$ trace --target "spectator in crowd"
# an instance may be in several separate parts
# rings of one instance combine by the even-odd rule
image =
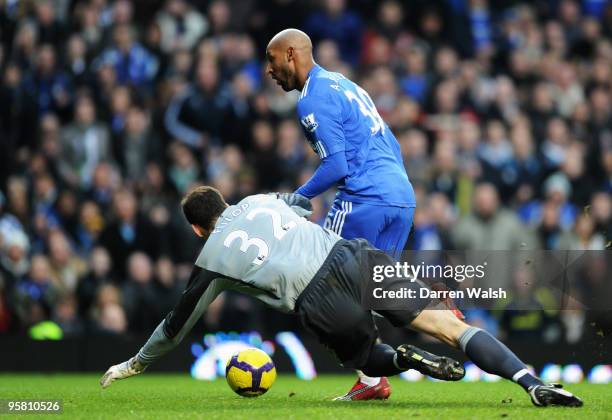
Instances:
[[[65,61],[66,68],[69,75],[73,82],[77,85],[85,85],[89,83],[92,76],[89,68],[90,62],[88,55],[87,45],[83,37],[77,34],[73,34],[68,40]]]
[[[431,165],[430,158],[428,154],[428,142],[424,131],[413,129],[405,132],[399,136],[398,140],[400,145],[405,167],[410,179],[413,184],[421,185],[429,181],[431,173]]]
[[[121,167],[124,180],[128,182],[135,183],[144,177],[147,164],[152,161],[157,161],[161,159],[161,145],[159,139],[151,129],[150,125],[149,116],[144,109],[136,105],[132,105],[127,111],[124,128],[122,132],[114,143],[114,157]]]
[[[231,17],[232,11],[227,1],[223,0],[215,0],[210,3],[207,10],[211,28],[211,35],[217,40],[222,36],[231,31],[232,27]]]
[[[37,254],[32,257],[30,268],[27,275],[23,275],[15,287],[15,310],[20,322],[22,326],[28,327],[49,318],[53,307],[57,300],[57,291],[52,282],[50,265],[48,259],[43,255]]]
[[[565,159],[570,140],[570,135],[566,121],[559,117],[554,117],[548,121],[546,132],[546,137],[541,147],[541,151],[545,168],[549,174],[557,170],[561,165]]]
[[[73,295],[64,295],[58,299],[55,309],[53,319],[55,322],[62,330],[64,337],[77,336],[84,331],[83,323],[79,316],[77,302]]]
[[[74,13],[78,23],[76,26],[78,29],[77,34],[81,36],[84,40],[88,49],[93,51],[98,49],[103,38],[104,34],[104,27],[101,25],[100,12],[99,8],[95,4],[80,2],[75,7]]]
[[[14,216],[6,210],[6,198],[2,192],[0,192],[0,247],[3,247],[9,240],[13,235],[18,235],[20,234],[24,236],[23,228],[19,220]]]
[[[429,181],[433,187],[432,189],[437,192],[441,192],[447,195],[450,199],[454,199],[458,198],[458,173],[459,169],[456,157],[455,146],[454,142],[447,140],[438,140],[434,148],[432,163],[432,168]]]
[[[148,93],[153,88],[151,84],[157,73],[159,64],[153,55],[151,54],[135,40],[134,28],[126,24],[118,24],[113,30],[113,46],[105,50],[96,60],[96,65],[111,65],[115,71],[118,83],[126,83],[140,89],[142,93]]]
[[[553,205],[558,209],[559,215],[559,223],[561,228],[566,230],[574,223],[577,213],[577,207],[567,201],[571,194],[571,186],[566,176],[561,173],[556,173],[545,180],[543,187],[545,194],[545,200]],[[542,214],[543,203],[539,200],[535,199],[526,204],[519,209],[519,214],[527,224],[533,224],[540,223]]]
[[[284,119],[278,125],[276,133],[276,137],[277,141],[276,146],[276,151],[277,165],[280,166],[282,179],[286,180],[289,182],[295,180],[299,173],[298,167],[306,158],[312,149],[303,142],[300,138],[301,134],[294,119]],[[260,178],[260,182],[269,183],[270,189],[275,189],[273,178],[267,178],[265,174],[261,173]],[[268,175],[273,177],[273,174]]]
[[[595,230],[595,223],[593,217],[587,213],[581,213],[577,218],[573,231],[569,232],[560,239],[559,245],[559,249],[574,250],[601,250],[605,249],[605,244],[604,237]]]
[[[501,120],[490,120],[485,129],[485,138],[481,146],[478,151],[478,156],[480,160],[484,178],[492,181],[495,185],[498,191],[506,192],[510,180],[503,177],[508,177],[507,173],[507,169],[511,163],[513,155],[513,151],[512,146],[508,137],[506,128]],[[502,196],[508,196],[507,193]]]
[[[13,39],[12,58],[13,60],[22,71],[28,71],[34,69],[34,60],[36,56],[36,49],[39,44],[38,33],[38,28],[34,22],[26,20],[22,20]]]
[[[141,188],[141,199],[140,201],[141,207],[147,214],[153,208],[158,205],[162,205],[168,208],[172,208],[179,196],[174,188],[172,188],[172,184],[168,178],[168,174],[164,174],[159,163],[152,161],[146,165],[143,181]]]
[[[111,210],[113,195],[118,188],[119,176],[114,166],[108,161],[101,161],[97,163],[93,172],[91,184],[85,193],[86,197],[94,202],[105,213]]]
[[[120,290],[116,286],[107,283],[102,285],[97,289],[95,301],[90,310],[90,320],[92,323],[92,330],[102,333],[118,333],[125,332],[127,328],[127,321],[124,310],[122,306],[122,299]]]
[[[261,120],[255,123],[252,128],[253,152],[251,159],[256,171],[262,179],[259,180],[261,185],[270,189],[275,185],[276,181],[281,175],[278,163],[279,160],[275,148],[276,144],[273,127],[269,122]]]
[[[33,149],[36,143],[35,128],[32,123],[37,117],[38,113],[36,99],[29,94],[23,84],[23,70],[14,63],[8,63],[2,71],[2,82],[0,86],[0,180],[2,184],[6,183],[9,176],[18,168],[15,156],[18,150],[25,148]]]
[[[228,92],[221,84],[217,64],[206,59],[200,59],[196,66],[195,81],[194,86],[188,86],[181,92],[174,97],[165,114],[165,126],[169,133],[178,140],[192,148],[198,150],[209,145],[218,145],[222,144],[221,136],[226,123],[230,104]]]
[[[28,255],[30,244],[29,239],[23,231],[19,230],[13,230],[9,236],[3,237],[2,250],[0,254],[0,269],[6,284],[10,286],[14,286],[18,279],[25,275],[28,271],[30,267],[30,259]]]
[[[179,300],[184,288],[186,282],[179,279],[175,266],[170,258],[166,256],[161,256],[155,263],[154,271],[155,271],[156,298],[158,314],[158,318],[162,317],[169,313]]]
[[[129,257],[127,263],[127,278],[122,289],[122,295],[124,299],[124,305],[130,330],[145,333],[155,328],[158,323],[159,312],[158,309],[158,299],[153,282],[154,278],[154,269],[151,259],[145,254],[141,252],[134,252]]]
[[[37,2],[35,8],[36,22],[38,33],[38,41],[42,44],[60,45],[64,40],[66,35],[66,29],[64,24],[58,17],[52,1],[50,0],[42,0]]]
[[[118,137],[125,127],[125,122],[128,110],[132,104],[132,93],[127,85],[114,85],[111,92],[108,113],[109,114],[108,118],[111,120],[110,129],[114,140]],[[115,145],[118,142],[112,141]]]
[[[97,122],[95,104],[89,96],[81,96],[76,101],[75,105],[74,122],[65,127],[61,136],[61,150],[59,167],[63,180],[70,186],[83,189],[91,185],[94,170],[98,162],[109,159],[111,151],[109,133],[105,124]]]
[[[60,141],[60,134],[61,124],[56,114],[49,113],[42,117],[39,126],[40,136],[40,140],[39,144],[42,158],[44,159],[49,171],[55,179],[60,179],[59,169]]]
[[[403,44],[410,41],[411,35],[404,25],[405,19],[405,12],[401,2],[394,0],[388,0],[381,3],[378,12],[378,19],[370,24],[370,28],[366,32],[364,38],[363,51],[364,63],[369,63],[368,57],[372,56],[373,50],[378,50],[383,51],[388,59],[393,60],[393,57],[398,51]]]
[[[49,257],[50,255],[51,276],[54,286],[59,293],[71,294],[76,291],[80,278],[87,272],[86,263],[81,258],[73,253],[72,247],[68,239],[64,233],[58,230],[55,230],[49,233],[48,241]]]
[[[201,171],[193,153],[188,147],[181,143],[177,142],[170,146],[170,154],[171,162],[168,175],[173,187],[181,194],[186,193],[189,188],[200,176]]]
[[[504,306],[500,308],[500,326],[509,340],[529,340],[551,342],[557,342],[561,337],[561,329],[555,299],[547,288],[539,288],[534,274],[529,268],[521,267],[512,272],[513,288],[508,300],[503,300]]]
[[[604,237],[609,239],[612,238],[612,195],[606,192],[600,191],[593,195],[590,206],[590,210],[595,222],[595,230]]]
[[[535,245],[533,238],[529,233],[520,223],[519,219],[511,212],[500,205],[497,189],[490,183],[484,183],[477,186],[474,191],[473,202],[474,209],[473,213],[459,220],[453,230],[453,241],[457,249],[476,250],[490,249],[495,250],[510,250],[533,249]]]
[[[403,92],[409,97],[420,103],[424,103],[428,96],[428,90],[431,84],[430,82],[431,76],[427,71],[427,57],[426,50],[424,45],[413,45],[404,55],[405,76],[400,81]]]
[[[72,87],[66,74],[61,70],[57,64],[57,60],[56,53],[53,46],[49,44],[42,44],[37,51],[35,67],[30,74],[25,77],[23,83],[27,94],[36,99],[39,116],[50,111],[65,115],[71,104]]]
[[[72,242],[76,240],[77,235],[78,215],[78,199],[74,190],[68,189],[62,189],[59,193],[55,206],[58,220],[68,238],[68,240]]]
[[[161,48],[163,52],[167,54],[172,52],[177,49],[190,49],[194,47],[201,36],[205,34],[208,28],[208,23],[201,13],[191,7],[186,0],[166,0],[164,9],[158,14],[157,19],[161,33]]]
[[[110,253],[113,263],[114,273],[121,279],[125,279],[126,274],[126,263],[127,259],[132,252],[139,251],[145,251],[148,255],[157,256],[159,246],[155,230],[151,223],[139,214],[137,206],[137,200],[133,192],[127,189],[122,189],[115,193],[113,199],[113,205],[115,220],[105,228],[100,237],[100,244],[106,248]]]
[[[436,228],[437,234],[439,237],[442,249],[453,249],[454,245],[452,241],[452,229],[456,222],[457,216],[456,211],[453,207],[447,196],[441,193],[433,193],[428,196],[429,210],[431,219]]]
[[[57,212],[55,206],[56,201],[58,197],[58,189],[55,180],[47,173],[42,173],[34,177],[34,194],[32,198],[32,205],[34,212],[40,214],[47,219],[52,219],[53,223],[59,223]]]
[[[93,201],[86,201],[81,204],[77,225],[75,231],[74,241],[78,254],[87,255],[93,251],[94,246],[98,241],[100,235],[104,227],[105,220],[98,205]]]
[[[118,304],[111,304],[103,306],[98,325],[98,331],[103,334],[114,335],[120,335],[126,333],[128,324],[125,313],[122,307]]]
[[[6,210],[10,213],[17,219],[24,229],[24,233],[31,227],[31,223],[29,215],[30,209],[30,205],[28,197],[28,187],[26,178],[19,176],[12,176],[8,179],[7,186],[7,201]],[[27,236],[25,243],[29,242]]]
[[[416,250],[442,250],[442,240],[435,224],[428,210],[424,207],[416,207],[413,224],[412,239],[410,248]]]
[[[560,241],[564,233],[560,225],[559,208],[553,202],[546,202],[542,207],[542,213],[540,225],[537,228],[537,234],[539,241],[539,245],[544,249],[550,250],[559,249]]]
[[[361,48],[361,44],[363,33],[363,27],[361,19],[354,11],[347,9],[345,0],[324,0],[321,10],[314,12],[307,17],[304,24],[305,30],[310,36],[315,43],[321,40],[330,39],[336,42],[343,59],[353,65],[358,64]]]
[[[506,169],[506,177],[508,177],[509,185],[512,189],[514,194],[515,203],[519,205],[532,199],[537,192],[536,190],[540,182],[542,168],[536,154],[536,148],[529,127],[522,125],[518,125],[512,128],[511,137],[513,152],[510,163]]]
[[[114,283],[112,275],[112,263],[111,258],[107,250],[102,247],[96,247],[91,251],[89,261],[89,271],[80,279],[76,292],[79,303],[79,312],[84,318],[92,306],[96,297],[96,294],[101,287],[107,284]]]

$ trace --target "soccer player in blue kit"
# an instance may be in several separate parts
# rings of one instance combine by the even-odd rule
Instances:
[[[321,160],[321,164],[308,182],[300,187],[296,193],[311,199],[337,184],[338,193],[325,221],[325,227],[334,231],[345,239],[364,238],[376,247],[391,254],[397,259],[404,247],[410,231],[416,204],[415,195],[402,161],[399,144],[394,135],[379,114],[372,100],[366,91],[339,73],[327,71],[315,63],[312,53],[312,43],[307,34],[296,29],[286,29],[274,36],[268,44],[266,52],[268,63],[265,71],[287,92],[298,89],[301,93],[297,105],[298,118],[308,141]],[[336,399],[345,400],[386,399],[392,393],[387,378],[371,378],[358,371],[359,378],[351,390],[345,395]]]

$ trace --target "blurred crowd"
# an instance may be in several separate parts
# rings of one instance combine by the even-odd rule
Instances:
[[[148,333],[178,300],[201,244],[182,218],[178,201],[193,184],[215,185],[231,203],[256,192],[294,189],[306,181],[318,166],[318,158],[306,143],[295,116],[296,92],[286,94],[264,73],[266,44],[275,33],[287,27],[300,27],[314,39],[316,61],[328,70],[340,71],[366,89],[400,143],[405,166],[416,191],[418,205],[408,249],[588,249],[609,249],[612,236],[612,0],[417,0],[411,1],[323,0],[0,0],[0,333],[26,332],[50,324],[62,335]],[[202,322],[208,330],[294,327],[286,318],[273,316],[247,298],[228,295],[216,301]],[[314,199],[313,221],[321,224],[335,192]],[[511,335],[527,324],[506,319],[485,321]],[[545,322],[532,319],[527,332],[542,336]],[[582,330],[575,328],[557,340],[578,341]]]

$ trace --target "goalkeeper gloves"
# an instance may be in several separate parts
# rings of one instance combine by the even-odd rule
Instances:
[[[275,193],[278,199],[284,200],[286,204],[290,206],[293,211],[301,217],[309,218],[312,213],[312,205],[309,199],[299,194],[295,193]]]
[[[112,384],[115,380],[124,379],[138,374],[143,372],[147,367],[143,365],[137,360],[136,355],[127,361],[121,363],[110,367],[103,376],[100,381],[101,388],[106,388]]]

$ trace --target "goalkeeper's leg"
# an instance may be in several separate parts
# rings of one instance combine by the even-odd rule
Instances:
[[[485,371],[515,382],[528,392],[534,404],[540,406],[550,405],[581,406],[582,401],[570,393],[554,385],[546,384],[529,372],[525,364],[506,346],[487,332],[479,328],[470,326],[456,318],[450,310],[424,310],[409,324],[411,328],[435,337],[449,345],[459,348],[479,367]]]
[[[353,386],[346,394],[334,398],[335,401],[377,400],[385,400],[389,398],[392,392],[391,386],[388,380],[384,375],[376,376],[369,376],[361,370],[356,370],[358,378]],[[377,344],[382,343],[380,339],[377,339]]]

